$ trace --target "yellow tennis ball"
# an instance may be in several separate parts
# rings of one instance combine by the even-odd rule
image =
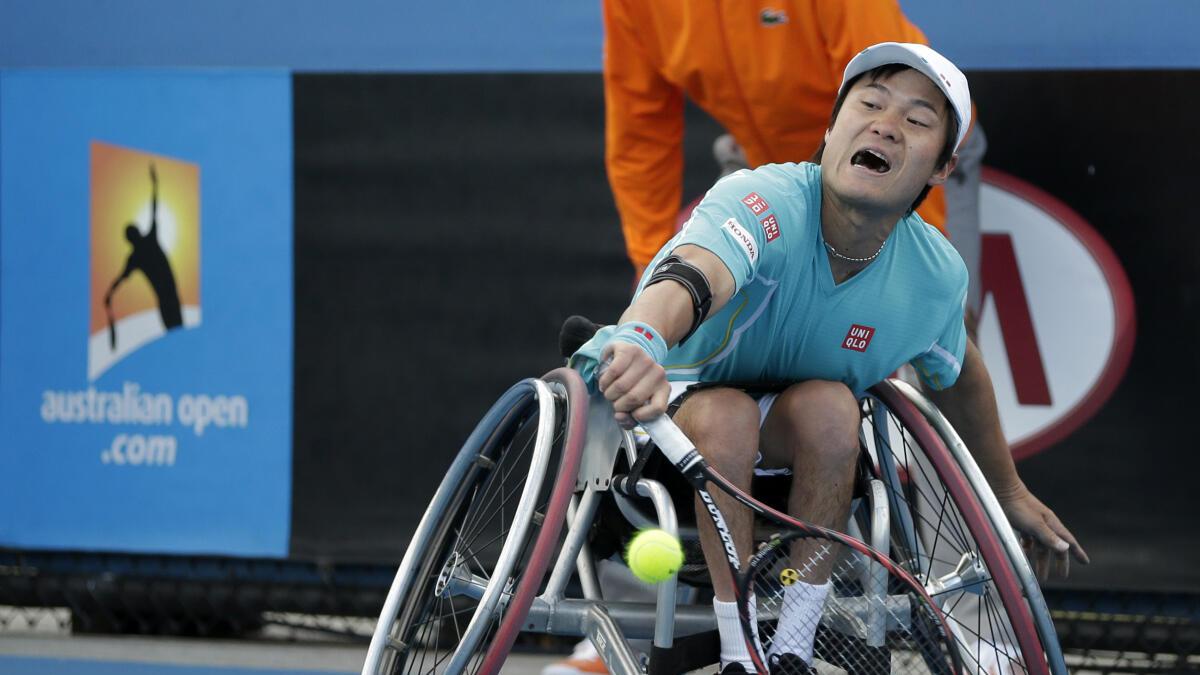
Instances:
[[[632,539],[626,552],[626,562],[636,577],[647,583],[658,583],[667,579],[677,572],[685,560],[681,544],[678,539],[660,528],[642,530]]]

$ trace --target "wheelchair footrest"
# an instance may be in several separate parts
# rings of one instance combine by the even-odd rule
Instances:
[[[696,670],[718,662],[720,655],[720,639],[716,630],[675,638],[672,648],[652,647],[647,675],[676,675]]]

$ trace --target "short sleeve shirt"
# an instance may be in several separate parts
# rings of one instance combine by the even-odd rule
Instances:
[[[924,381],[937,390],[953,385],[959,375],[967,341],[962,314],[968,279],[965,265],[947,239],[913,213],[897,222],[878,257],[853,277],[835,285],[821,229],[821,167],[811,163],[787,163],[739,171],[720,180],[705,196],[684,228],[658,253],[638,288],[639,294],[658,261],[680,245],[691,244],[707,249],[720,258],[732,274],[736,291],[728,303],[705,321],[687,341],[670,349],[664,364],[669,379],[709,382],[785,382],[817,379],[844,382],[856,395],[892,374],[902,364],[911,362]],[[612,330],[604,330],[580,350],[598,352]]]

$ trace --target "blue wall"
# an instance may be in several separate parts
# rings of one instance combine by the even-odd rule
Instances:
[[[110,0],[106,2],[0,0],[0,67],[58,66],[231,66],[284,67],[307,71],[378,70],[417,72],[474,71],[594,71],[600,68],[600,0],[513,0],[486,2],[466,0],[352,0],[336,3],[320,0]],[[1200,51],[1195,36],[1200,30],[1200,3],[1193,0],[1005,0],[902,0],[906,12],[948,56],[967,69],[1152,68],[1200,68]]]

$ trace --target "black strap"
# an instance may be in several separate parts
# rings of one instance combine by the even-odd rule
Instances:
[[[673,254],[665,258],[657,265],[645,286],[647,288],[656,283],[667,280],[675,281],[686,289],[692,297],[693,305],[693,322],[689,332],[679,341],[680,345],[692,335],[706,318],[712,303],[712,294],[708,279],[699,268]]]
[[[654,451],[656,449],[653,443],[648,443],[639,449],[639,454],[634,464],[630,469],[628,473],[614,481],[614,487],[623,494],[629,497],[640,497],[636,490],[637,483],[641,478],[646,466]]]

